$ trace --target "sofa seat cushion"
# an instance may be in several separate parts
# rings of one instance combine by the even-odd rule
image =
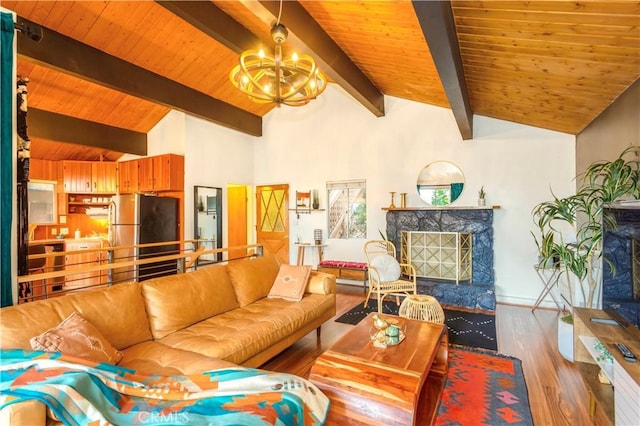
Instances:
[[[75,311],[79,313],[98,330],[113,347],[119,350],[144,341],[152,340],[140,284],[136,283],[123,283],[110,287],[2,308],[0,316],[0,348],[31,349],[30,339],[56,326]]]
[[[264,298],[242,308],[236,309],[206,320],[163,338],[160,342],[173,347],[200,353],[212,357],[240,364],[292,334],[305,325],[312,322],[327,312],[335,309],[335,295],[306,294],[300,302]]]
[[[214,358],[209,357],[196,353],[170,347],[157,342],[149,341],[132,346],[123,351],[123,357],[119,365],[128,368],[141,372],[163,375],[181,375],[198,374],[209,370],[223,368],[235,367],[236,365],[229,362]]]
[[[234,290],[224,265],[216,265],[187,273],[162,277],[146,281],[142,284],[142,288],[152,333],[155,339],[159,339],[174,332],[211,317],[235,308],[239,306]]]

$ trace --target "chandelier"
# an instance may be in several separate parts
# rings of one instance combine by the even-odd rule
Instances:
[[[266,54],[263,49],[245,51],[240,56],[239,64],[233,68],[230,74],[230,78],[233,85],[246,94],[256,103],[276,103],[279,107],[283,104],[291,106],[301,106],[305,105],[322,93],[326,87],[326,77],[319,71],[313,58],[309,55],[293,53],[290,57],[282,57],[282,44],[288,36],[288,32],[285,26],[279,22],[279,17],[271,29],[271,35],[275,43],[274,56]]]

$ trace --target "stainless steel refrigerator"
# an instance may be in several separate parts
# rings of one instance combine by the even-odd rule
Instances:
[[[161,197],[136,193],[113,196],[109,208],[109,241],[112,247],[123,247],[113,251],[112,262],[118,262],[162,256],[179,253],[179,245],[173,244],[151,247],[133,247],[147,243],[178,241],[178,199],[170,197]],[[171,260],[114,269],[111,276],[111,282],[140,281],[160,276],[175,274],[177,270],[177,260]]]

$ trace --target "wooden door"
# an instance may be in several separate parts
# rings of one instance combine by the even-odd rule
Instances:
[[[242,185],[227,185],[228,224],[227,235],[228,247],[234,247],[247,245],[248,241],[247,232],[247,205],[248,199],[246,186]],[[247,253],[246,249],[229,250],[228,259],[244,257]]]
[[[273,254],[281,264],[289,264],[289,242],[288,207],[289,203],[288,196],[289,184],[281,185],[259,186],[256,188],[257,194],[256,210],[257,224],[257,243],[263,245],[264,249],[264,254]]]

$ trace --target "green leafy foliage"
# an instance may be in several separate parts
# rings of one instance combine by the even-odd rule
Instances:
[[[612,161],[604,161],[591,164],[580,177],[581,185],[575,195],[559,199],[552,191],[553,200],[541,203],[534,208],[532,214],[540,235],[532,234],[539,251],[540,265],[547,265],[552,262],[562,268],[571,289],[578,284],[588,307],[594,307],[596,292],[600,283],[600,261],[602,254],[603,222],[614,229],[615,221],[605,213],[604,207],[612,203],[627,199],[640,199],[640,146],[631,146],[622,151],[618,158]],[[568,228],[574,229],[575,241],[565,243],[562,231]]]

